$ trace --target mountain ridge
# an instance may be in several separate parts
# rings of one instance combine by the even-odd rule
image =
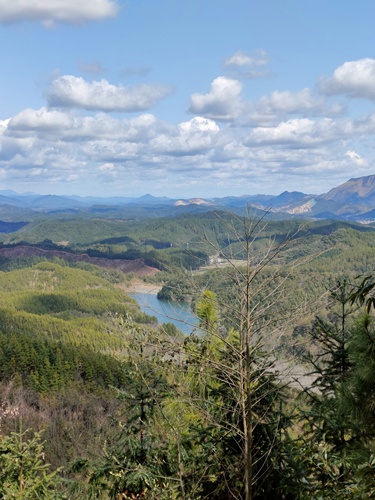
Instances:
[[[77,195],[40,195],[33,193],[18,194],[12,190],[0,190],[0,212],[12,213],[12,206],[14,211],[22,209],[29,210],[35,213],[88,213],[117,213],[126,210],[142,217],[159,212],[158,216],[178,214],[198,210],[227,210],[237,212],[245,209],[250,206],[257,210],[267,211],[279,216],[294,216],[310,218],[329,218],[345,220],[368,221],[375,221],[375,174],[356,178],[352,178],[321,195],[307,194],[300,191],[284,191],[278,195],[272,195],[262,194],[205,198],[201,197],[187,198],[177,198],[159,197],[148,194],[138,197],[114,197],[102,198],[94,196],[81,197]]]

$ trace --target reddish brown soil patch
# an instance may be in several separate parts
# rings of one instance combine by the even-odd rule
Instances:
[[[86,254],[75,254],[63,251],[49,250],[44,250],[38,247],[26,246],[18,246],[10,248],[0,248],[0,257],[17,258],[23,258],[33,256],[40,256],[49,259],[56,257],[72,262],[78,262],[82,261],[99,266],[120,270],[126,274],[135,274],[138,276],[153,276],[159,272],[157,269],[146,265],[143,258],[131,260],[117,259],[109,259],[98,257],[91,257]]]

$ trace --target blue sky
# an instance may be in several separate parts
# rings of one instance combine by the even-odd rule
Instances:
[[[278,194],[285,190],[320,194],[352,177],[375,174],[375,29],[375,2],[371,0],[352,2],[313,0],[230,0],[37,0],[0,0],[1,77],[0,84],[0,189],[13,189],[19,192],[113,196],[139,196],[146,193],[179,198],[236,195],[261,193]]]

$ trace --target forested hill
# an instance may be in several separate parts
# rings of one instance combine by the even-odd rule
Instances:
[[[370,225],[328,221],[306,223],[296,220],[281,221],[242,217],[225,211],[156,220],[132,221],[37,220],[2,238],[0,257],[0,497],[82,499],[148,498],[157,499],[249,498],[262,500],[273,498],[318,500],[329,492],[330,498],[373,498],[375,491],[372,457],[374,452],[374,417],[375,329],[373,311],[375,229]],[[158,270],[145,277],[146,281],[163,288],[162,294],[172,300],[188,299],[200,322],[200,328],[185,337],[171,324],[158,325],[154,317],[142,313],[137,303],[123,291],[146,265]]]
[[[57,257],[70,261],[84,261],[103,266],[120,269],[127,273],[135,273],[139,275],[154,275],[159,270],[175,272],[182,267],[188,269],[195,269],[207,264],[212,255],[222,252],[243,258],[240,236],[244,219],[240,216],[225,212],[211,212],[198,215],[188,215],[175,218],[155,219],[129,222],[88,220],[77,219],[71,220],[62,219],[53,222],[46,220],[34,222],[14,233],[1,235],[0,258],[23,257],[34,255],[48,258]],[[374,232],[375,228],[370,224],[366,225],[339,221],[323,221],[309,222],[297,220],[275,221],[264,218],[262,223],[263,231],[255,237],[257,250],[271,238],[281,242],[293,235],[293,240],[299,242],[298,255],[307,257],[320,249],[328,249],[341,243],[350,245],[350,235],[362,234],[365,239]],[[298,253],[288,252],[294,258]],[[356,246],[361,246],[360,237]],[[257,214],[251,214],[258,220]]]
[[[157,269],[147,265],[143,258],[129,259],[115,259],[111,258],[90,256],[86,253],[74,253],[61,250],[50,250],[30,245],[24,245],[19,245],[0,248],[0,258],[11,259],[27,259],[31,257],[41,257],[45,259],[60,259],[69,262],[86,262],[95,265],[119,270],[126,274],[133,273],[139,276],[151,276],[157,273]]]

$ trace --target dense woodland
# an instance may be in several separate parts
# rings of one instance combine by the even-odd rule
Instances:
[[[127,221],[69,218],[50,221],[39,218],[14,232],[1,235],[1,248],[33,247],[101,257],[110,261],[139,259],[158,271],[142,278],[160,286],[159,296],[171,300],[188,300],[200,321],[200,329],[185,337],[170,323],[158,325],[154,317],[144,314],[124,290],[137,277],[109,267],[40,256],[0,257],[0,497],[24,499],[267,499],[356,499],[375,498],[375,386],[374,263],[375,227],[337,222],[272,221],[251,212],[244,217],[223,212],[195,214],[172,218]]]

